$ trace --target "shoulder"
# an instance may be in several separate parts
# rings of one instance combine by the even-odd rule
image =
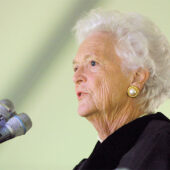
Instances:
[[[156,151],[158,156],[159,154],[160,156],[160,152],[158,153],[161,149],[165,151],[170,153],[170,121],[158,120],[152,120],[146,127],[143,132],[140,136],[136,143],[132,149],[137,150],[141,149],[140,150],[141,153],[149,154],[149,152],[156,153]]]
[[[137,143],[138,144],[142,143],[146,145],[147,143],[150,146],[160,148],[170,147],[170,121],[160,120],[152,120],[145,129],[143,133],[141,135]],[[163,145],[163,144],[167,144],[168,145]],[[149,150],[151,150],[150,148]]]
[[[126,167],[137,170],[150,169],[157,169],[161,168],[161,170],[166,170],[170,169],[170,121],[168,120],[152,120],[146,127],[145,129],[134,146],[132,147],[130,151],[126,153],[120,162],[120,166]]]
[[[163,140],[163,138],[165,138],[169,139],[170,135],[170,120],[161,113],[157,113],[159,114],[152,115],[153,117],[149,122],[146,127],[145,127],[138,140],[136,144],[141,143],[141,141],[144,141],[145,144],[151,142],[153,144],[159,141],[159,140]]]
[[[152,120],[154,121],[151,121],[144,131],[140,137],[138,142],[140,143],[140,141],[146,141],[143,143],[150,145],[148,146],[153,146],[148,150],[151,150],[151,148],[154,148],[158,150],[160,148],[165,148],[167,151],[167,147],[170,147],[170,122],[168,121],[156,120]],[[169,151],[170,153],[170,150],[168,150]]]

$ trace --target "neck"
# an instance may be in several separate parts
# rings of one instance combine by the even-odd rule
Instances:
[[[137,108],[132,107],[133,105],[126,104],[126,106],[122,108],[120,106],[114,107],[115,108],[108,112],[107,111],[103,111],[97,112],[86,118],[92,123],[93,127],[94,126],[98,133],[98,135],[101,141],[105,141],[104,140],[118,129],[124,125],[134,120],[142,115],[143,115],[144,112],[143,112]]]

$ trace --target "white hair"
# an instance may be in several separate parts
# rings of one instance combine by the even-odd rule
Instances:
[[[132,70],[140,67],[149,69],[150,74],[149,79],[145,84],[140,94],[141,94],[138,100],[140,106],[144,109],[145,113],[154,113],[158,107],[165,99],[170,98],[170,46],[167,40],[163,34],[160,31],[149,19],[136,13],[123,13],[116,11],[104,11],[99,9],[90,11],[88,15],[78,21],[74,28],[76,32],[76,36],[80,44],[87,36],[97,31],[104,31],[109,32],[113,34],[116,40],[115,46],[115,50],[118,56],[123,59],[122,69],[128,69]]]

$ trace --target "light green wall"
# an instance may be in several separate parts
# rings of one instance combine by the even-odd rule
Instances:
[[[170,0],[107,0],[103,1],[87,0],[72,0],[68,1],[64,0],[8,0],[4,1],[0,0],[0,51],[1,61],[0,74],[1,80],[0,87],[1,91],[0,96],[1,99],[6,98],[12,99],[16,105],[16,109],[18,113],[25,112],[32,118],[33,123],[33,127],[25,136],[19,137],[4,143],[0,147],[0,169],[5,170],[69,170],[84,157],[89,155],[96,141],[96,133],[92,126],[84,118],[80,118],[77,113],[77,100],[74,91],[74,87],[72,81],[72,61],[77,49],[77,44],[71,32],[71,28],[76,19],[80,16],[88,9],[99,7],[107,9],[114,9],[122,11],[133,11],[138,12],[152,19],[160,28],[170,41],[170,25],[169,21],[170,11]],[[158,109],[170,117],[170,101],[168,101]],[[49,44],[55,44],[56,52]],[[71,16],[72,13],[76,13],[72,17]],[[62,36],[65,38],[63,43]],[[79,11],[80,5],[82,10]],[[69,20],[73,20],[70,24]],[[64,32],[68,32],[67,36]]]

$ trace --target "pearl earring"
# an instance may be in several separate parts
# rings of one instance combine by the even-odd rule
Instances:
[[[139,93],[139,88],[135,86],[130,86],[127,91],[129,97],[136,97]]]

